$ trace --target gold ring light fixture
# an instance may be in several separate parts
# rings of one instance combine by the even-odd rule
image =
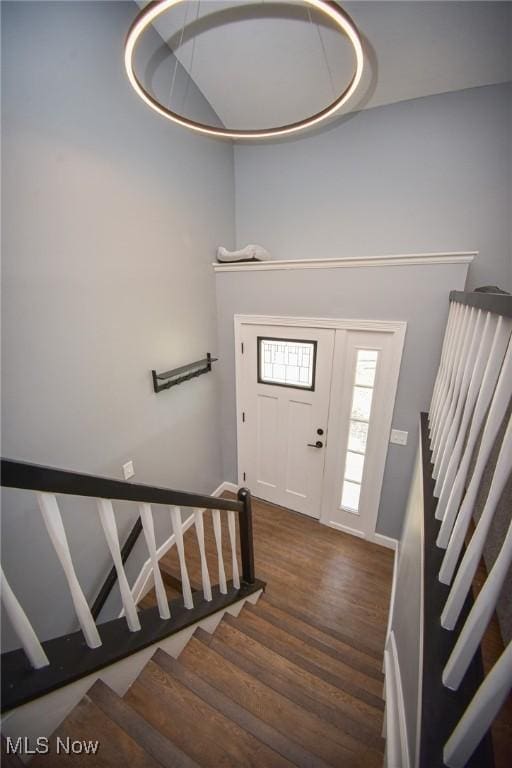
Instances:
[[[352,76],[346,88],[329,104],[321,110],[298,121],[266,129],[248,129],[240,130],[218,127],[191,120],[180,114],[173,111],[154,98],[142,85],[134,70],[134,52],[146,29],[161,16],[175,6],[189,0],[157,0],[150,3],[139,13],[131,26],[126,39],[124,57],[125,66],[128,78],[135,91],[149,107],[167,119],[196,132],[212,136],[236,140],[245,139],[252,140],[267,139],[294,134],[321,123],[336,114],[352,96],[361,82],[364,60],[360,35],[354,23],[338,4],[329,0],[304,0],[305,5],[316,9],[333,21],[341,33],[347,37],[351,44],[354,56],[354,68]]]

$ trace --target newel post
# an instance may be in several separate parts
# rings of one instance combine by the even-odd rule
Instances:
[[[243,509],[239,511],[239,521],[241,552],[242,566],[242,578],[244,582],[252,585],[255,581],[254,558],[252,520],[251,493],[247,488],[240,488],[238,492],[238,499],[243,505]]]

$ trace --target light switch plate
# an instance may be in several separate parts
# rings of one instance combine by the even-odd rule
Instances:
[[[122,468],[125,481],[126,480],[127,480],[134,476],[135,472],[134,473],[134,468],[133,461],[131,460],[122,465]]]
[[[390,438],[390,443],[401,445],[407,445],[408,433],[407,431],[398,430],[392,428]]]

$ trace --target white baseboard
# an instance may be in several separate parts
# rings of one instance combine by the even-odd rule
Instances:
[[[395,539],[379,533],[374,533],[372,538],[373,542],[381,545],[390,549],[395,550],[397,549],[398,541]]]

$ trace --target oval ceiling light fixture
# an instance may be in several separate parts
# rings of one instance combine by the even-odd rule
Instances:
[[[162,15],[173,7],[189,0],[157,0],[151,2],[138,14],[131,27],[126,38],[124,60],[128,78],[133,88],[144,102],[152,109],[164,117],[193,131],[212,136],[236,140],[244,139],[249,140],[268,139],[297,133],[320,123],[335,115],[352,96],[361,82],[364,61],[362,44],[359,32],[350,18],[336,3],[329,0],[303,0],[306,6],[315,8],[334,22],[337,27],[350,41],[355,59],[355,64],[353,74],[347,86],[340,95],[323,109],[298,121],[266,129],[245,129],[241,130],[218,127],[191,120],[182,115],[171,110],[156,99],[144,88],[134,71],[134,58],[135,50],[145,30]]]

